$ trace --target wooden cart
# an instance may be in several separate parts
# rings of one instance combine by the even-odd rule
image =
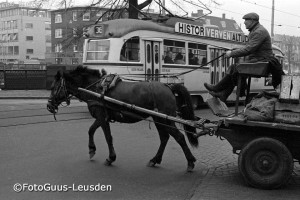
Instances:
[[[299,162],[300,158],[300,125],[296,124],[281,123],[280,120],[276,122],[249,121],[238,116],[239,97],[241,85],[241,79],[244,75],[249,78],[248,85],[248,96],[250,89],[251,77],[267,77],[267,63],[264,64],[260,65],[260,70],[254,74],[250,73],[251,70],[247,69],[247,67],[258,67],[245,64],[239,68],[239,73],[240,71],[235,110],[235,114],[230,117],[223,118],[223,122],[216,132],[215,134],[224,138],[233,146],[233,152],[238,154],[238,164],[239,170],[246,183],[254,187],[264,189],[273,189],[278,188],[286,184],[292,175],[295,160]],[[290,107],[290,103],[286,103],[287,107]],[[296,114],[295,116],[300,118],[300,115]],[[299,107],[300,111],[300,104],[294,106]],[[293,110],[288,110],[292,113],[293,113]]]

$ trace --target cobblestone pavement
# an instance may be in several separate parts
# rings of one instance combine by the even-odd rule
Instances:
[[[279,200],[283,199],[296,200],[300,199],[300,167],[299,163],[295,163],[294,171],[291,179],[287,186],[281,189],[275,190],[261,190],[250,187],[246,185],[239,174],[238,165],[238,155],[233,154],[231,146],[227,140],[222,140],[214,136],[203,136],[199,138],[199,148],[193,150],[193,153],[197,158],[201,165],[207,166],[207,171],[205,177],[196,184],[191,193],[189,199],[194,200],[221,200],[228,199],[232,200],[236,199],[251,200],[256,200],[260,199],[269,200]],[[205,116],[212,117],[209,113],[209,109],[197,112],[198,116]],[[201,112],[201,115],[198,114]]]

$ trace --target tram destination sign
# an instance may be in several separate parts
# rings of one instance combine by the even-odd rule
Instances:
[[[193,24],[181,23],[183,22],[177,22],[175,25],[175,32],[184,34],[193,35],[201,37],[207,37],[217,39],[227,40],[230,41],[241,42],[243,43],[248,41],[248,37],[242,33],[224,30],[220,30],[216,27],[204,26],[200,26]]]

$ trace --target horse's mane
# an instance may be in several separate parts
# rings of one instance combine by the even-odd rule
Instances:
[[[107,73],[103,68],[100,73],[100,71],[96,69],[90,69],[86,67],[80,65],[75,68],[75,69],[68,72],[64,72],[63,75],[67,81],[78,83],[79,80],[82,83],[87,83],[90,78],[93,78],[100,79],[102,76],[107,74]],[[57,80],[61,77],[57,76],[56,77]]]

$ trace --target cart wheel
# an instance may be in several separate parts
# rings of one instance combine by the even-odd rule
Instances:
[[[286,184],[291,176],[294,167],[292,155],[285,145],[279,141],[275,139],[269,138],[258,138],[251,141],[243,148],[239,155],[238,162],[239,170],[243,177],[246,182],[250,185],[257,188],[266,189],[273,189],[278,188]]]

